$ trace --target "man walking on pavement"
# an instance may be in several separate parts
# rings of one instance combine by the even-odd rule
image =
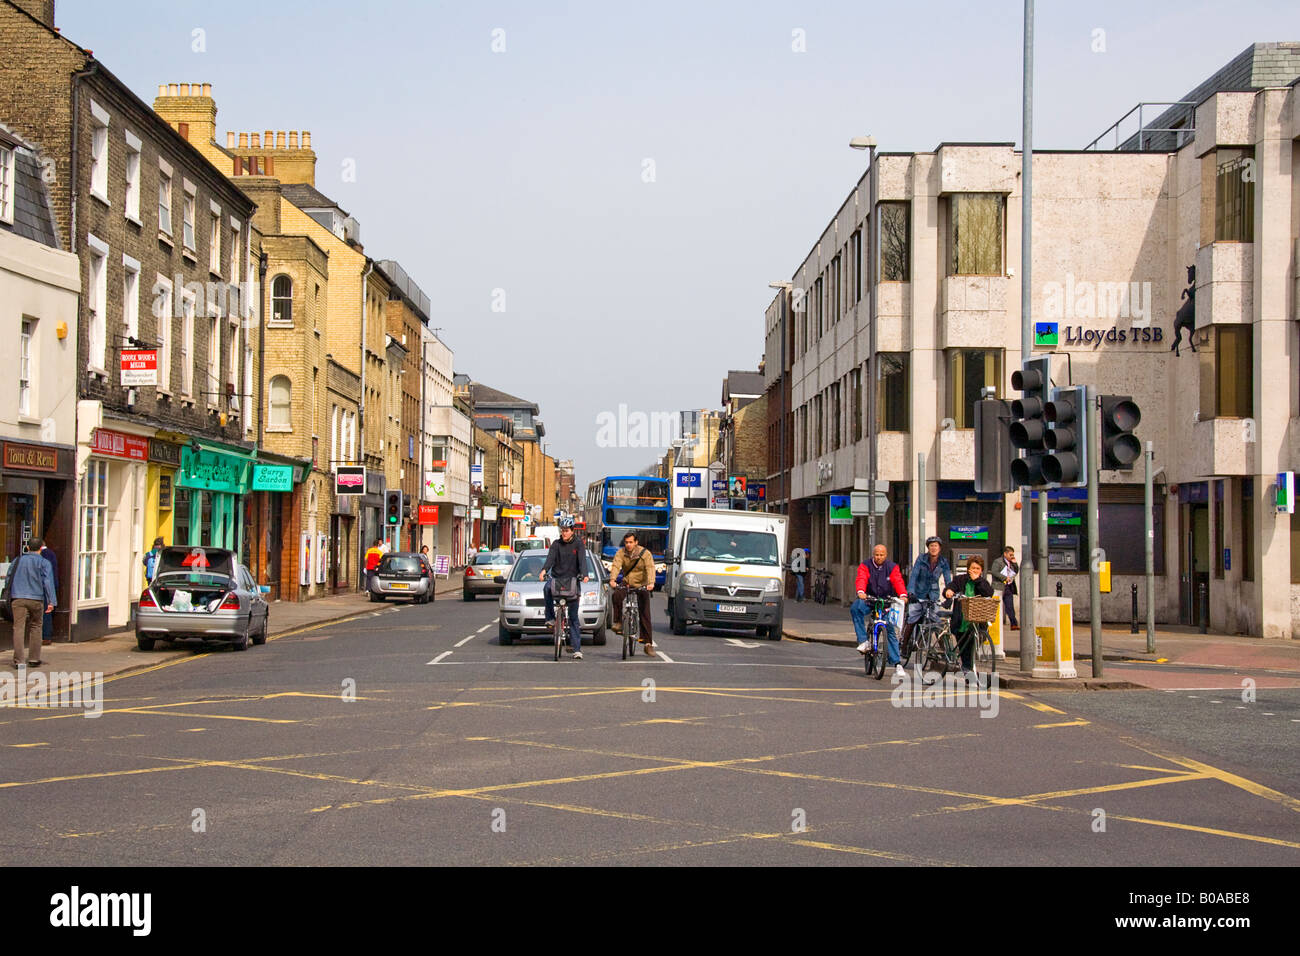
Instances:
[[[991,569],[994,587],[1003,587],[1002,603],[1009,622],[1009,629],[1019,630],[1015,607],[1015,599],[1018,592],[1016,582],[1019,566],[1015,559],[1014,548],[1009,545],[1004,548],[1001,556],[995,560]]]
[[[802,548],[794,548],[790,558],[790,570],[794,578],[796,593],[796,602],[802,602],[805,591],[805,577],[807,569],[807,551]]]
[[[27,541],[27,552],[18,558],[11,569],[11,604],[13,619],[14,667],[41,666],[41,631],[43,616],[52,612],[56,602],[55,581],[50,563],[39,554],[44,542],[39,537],[33,537]]]
[[[871,560],[860,564],[858,568],[855,586],[857,597],[851,607],[851,614],[858,642],[858,651],[866,655],[869,645],[865,621],[870,609],[868,603],[869,599],[889,599],[900,598],[904,603],[907,599],[907,591],[898,564],[887,559],[887,549],[882,543],[874,546]],[[903,674],[898,641],[898,610],[892,607],[887,613],[887,663],[896,667],[898,673]]]

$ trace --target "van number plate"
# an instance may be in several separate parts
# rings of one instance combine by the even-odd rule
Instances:
[[[738,613],[742,614],[746,612],[746,607],[743,605],[732,605],[720,604],[716,606],[718,612],[729,613]]]

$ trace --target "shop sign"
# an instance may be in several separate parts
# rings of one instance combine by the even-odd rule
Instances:
[[[987,541],[989,536],[989,530],[988,526],[951,526],[948,536],[950,540],[955,541],[978,540]]]
[[[517,519],[521,519],[526,517],[526,510],[522,507],[504,507],[501,511],[502,518]]]
[[[148,439],[148,459],[153,462],[179,467],[181,462],[181,445],[176,443],[164,441],[159,439]]]
[[[453,505],[453,517],[464,518],[466,515],[466,506],[461,504]]]
[[[159,475],[159,494],[158,509],[169,509],[173,507],[172,502],[172,479],[170,475]]]
[[[424,497],[429,498],[441,498],[446,496],[446,476],[444,471],[433,471],[431,472],[426,472],[424,476]]]
[[[361,495],[365,494],[366,478],[366,468],[362,466],[339,466],[336,470],[336,495],[340,496],[353,495]]]
[[[471,465],[470,472],[470,476],[471,486],[480,490],[483,486],[483,465],[478,465]]]
[[[3,446],[4,468],[48,472],[58,472],[58,450],[39,446],[5,442]]]
[[[182,450],[182,465],[176,483],[182,487],[194,487],[214,491],[243,495],[248,489],[249,471],[247,460],[207,449],[195,453],[193,449],[185,446]]]
[[[149,456],[149,440],[141,436],[135,436],[100,428],[93,431],[91,448],[92,454],[98,454],[124,458],[136,461],[147,461]]]
[[[418,512],[418,523],[421,525],[434,525],[438,524],[438,505],[432,505],[420,504]]]
[[[448,576],[450,571],[450,556],[443,554],[436,554],[434,560],[434,565],[435,575]]]
[[[120,365],[121,387],[141,386],[158,386],[158,350],[123,349],[121,353]]]
[[[447,460],[434,460],[430,463],[432,469],[436,471],[445,471],[447,467]]]
[[[258,464],[253,467],[252,489],[257,490],[280,492],[291,492],[293,487],[293,474],[294,470],[292,466]]]
[[[497,510],[496,506],[485,506],[482,510],[482,520],[485,522],[495,522],[497,519]]]
[[[852,515],[851,500],[851,495],[828,495],[829,511],[829,524],[833,526],[842,525],[851,525],[855,522]]]

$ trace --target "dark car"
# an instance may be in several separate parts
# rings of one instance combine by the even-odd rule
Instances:
[[[382,556],[368,586],[370,600],[374,602],[384,601],[390,598],[400,598],[416,603],[426,603],[434,599],[432,567],[423,555],[413,552],[391,552]]]

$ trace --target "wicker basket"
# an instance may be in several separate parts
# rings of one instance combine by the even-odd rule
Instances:
[[[967,621],[974,623],[990,624],[997,619],[999,612],[999,600],[994,597],[975,597],[961,597],[963,618]]]

